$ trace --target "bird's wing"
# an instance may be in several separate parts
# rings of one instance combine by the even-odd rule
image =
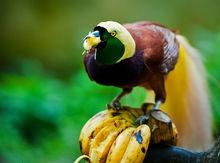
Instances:
[[[136,44],[136,48],[137,52],[139,51],[143,51],[143,55],[145,64],[148,69],[153,72],[159,73],[166,74],[173,69],[176,63],[178,58],[179,48],[178,42],[176,40],[175,35],[172,31],[161,25],[157,23],[147,22],[137,22],[139,23],[129,24],[125,25],[131,33],[135,40]]]
[[[163,32],[163,48],[164,54],[163,61],[161,65],[162,74],[163,73],[167,73],[173,69],[174,69],[175,65],[176,65],[179,54],[179,44],[176,39],[175,33],[171,32],[171,31],[164,28],[160,28],[159,30],[162,34]]]

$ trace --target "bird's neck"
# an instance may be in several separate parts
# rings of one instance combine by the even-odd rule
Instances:
[[[123,44],[116,38],[109,40],[108,41],[105,46],[106,47],[101,48],[97,48],[96,53],[96,58],[94,59],[98,60],[96,61],[102,64],[106,64],[108,65],[117,63],[123,55],[125,50],[125,48]]]

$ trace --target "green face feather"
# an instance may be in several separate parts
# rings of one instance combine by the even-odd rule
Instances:
[[[96,59],[99,63],[106,64],[114,64],[123,56],[125,49],[125,48],[121,41],[117,38],[113,36],[111,36],[111,34],[107,32],[104,32],[102,36],[101,35],[101,39],[105,41],[106,43],[106,45],[105,46],[101,48],[97,47],[96,58]]]

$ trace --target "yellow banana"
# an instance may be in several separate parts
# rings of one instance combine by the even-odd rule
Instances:
[[[91,143],[91,147],[89,153],[90,158],[91,162],[97,163],[96,162],[100,163],[105,162],[107,156],[110,148],[113,143],[119,134],[126,128],[132,126],[125,120],[117,120],[113,123],[109,124],[100,131],[94,138]]]
[[[106,161],[106,163],[116,163],[120,162],[123,156],[129,142],[131,137],[135,130],[135,128],[134,127],[130,127],[126,129],[116,138],[116,139],[114,143],[112,145],[109,151]]]
[[[148,103],[144,103],[141,108],[136,108],[138,109],[127,107],[126,107],[129,112],[130,112],[137,118],[146,114],[154,107],[154,104]]]
[[[113,109],[109,109],[110,112],[112,112],[112,114],[119,116],[128,121],[132,123],[134,123],[134,122],[136,118],[136,116],[129,111],[131,110],[127,108],[123,108],[120,110],[116,110],[116,111]]]
[[[129,109],[129,113],[130,111],[134,116],[135,114],[136,119],[137,118],[140,116],[144,115],[144,113],[142,109]]]
[[[80,144],[81,148],[81,152],[84,154],[88,155],[89,151],[89,145],[91,140],[94,136],[94,130],[97,130],[102,128],[102,123],[103,121],[111,119],[112,115],[105,111],[102,111],[94,116],[86,123],[82,129],[79,139]]]
[[[130,110],[125,109],[127,110],[122,110],[114,112],[118,114],[118,116],[119,116],[126,120],[127,121],[133,124],[135,124],[136,117],[132,114],[130,114],[132,113],[128,111]]]
[[[90,119],[83,128],[81,132],[79,140],[81,147],[81,149],[82,153],[88,155],[89,153],[89,151],[91,139],[93,139],[101,129],[110,123],[114,122],[117,120],[122,119],[126,119],[126,121],[130,121],[127,123],[134,123],[133,119],[135,118],[133,117],[126,112],[120,111],[122,112],[111,111],[107,110],[101,112]]]
[[[145,124],[138,126],[139,124],[136,123],[136,119],[141,116],[147,114],[153,105],[148,103],[146,106],[139,109],[124,107],[124,109],[116,111],[117,110],[111,109],[105,110],[99,113],[94,116],[86,123],[81,132],[79,140],[80,141],[82,154],[84,155],[81,159],[85,158],[93,163],[97,163],[108,162],[106,163],[115,162],[129,163],[135,162],[139,163],[143,162],[144,158],[146,154],[151,136],[151,144],[152,142],[152,138],[154,138],[156,134],[151,133],[150,128]],[[172,124],[173,133],[172,131],[170,137],[174,138],[171,144],[176,144],[177,138],[177,132],[176,128],[174,124]],[[153,124],[157,124],[161,120],[156,119]],[[163,137],[166,132],[163,135],[159,134],[158,138]],[[148,120],[148,125],[152,127],[149,123]],[[89,158],[85,157],[86,154]]]
[[[150,134],[151,136],[150,129],[147,125],[144,124],[137,127],[130,140],[127,146],[127,148],[122,158],[121,162],[124,163],[142,163],[146,154],[150,140]]]

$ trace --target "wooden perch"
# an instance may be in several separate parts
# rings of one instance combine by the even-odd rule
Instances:
[[[207,151],[203,152],[194,152],[183,148],[175,147],[177,146],[158,145],[153,145],[149,146],[149,148],[145,158],[145,163],[149,162],[152,163],[161,163],[159,162],[168,163],[219,163],[220,161],[220,137],[219,137],[215,144],[213,148]]]

